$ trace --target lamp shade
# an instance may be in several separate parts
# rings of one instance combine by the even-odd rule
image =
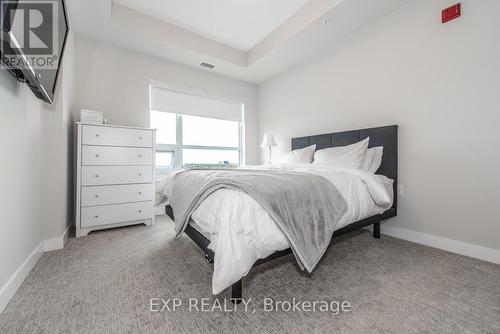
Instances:
[[[275,147],[277,146],[276,142],[272,133],[266,133],[264,136],[263,143],[262,141],[261,147]]]

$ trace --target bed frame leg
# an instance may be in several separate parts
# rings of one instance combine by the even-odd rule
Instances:
[[[231,286],[231,302],[234,304],[240,304],[242,301],[242,279],[241,279],[235,283]]]
[[[380,222],[373,224],[373,237],[377,239],[380,239]]]
[[[214,262],[214,260],[207,254],[205,254],[205,258],[209,264],[215,263]]]

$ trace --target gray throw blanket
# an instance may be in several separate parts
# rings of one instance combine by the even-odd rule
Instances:
[[[334,184],[322,176],[296,172],[284,172],[256,170],[195,170],[191,169],[179,173],[175,175],[170,203],[176,219],[176,236],[180,236],[188,224],[192,214],[204,199],[217,190],[223,188],[245,192],[260,204],[276,223],[288,240],[298,263],[301,268],[311,272],[322,257],[328,246],[338,220],[343,216],[347,209],[346,201]]]

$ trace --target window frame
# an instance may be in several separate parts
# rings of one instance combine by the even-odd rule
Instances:
[[[173,171],[183,169],[183,149],[217,150],[238,151],[239,159],[239,167],[244,166],[245,162],[244,145],[244,121],[233,121],[238,123],[238,147],[212,146],[188,145],[183,145],[183,118],[184,114],[176,113],[175,112],[161,111],[150,109],[150,114],[152,111],[159,112],[165,112],[175,114],[176,118],[176,144],[166,144],[156,143],[155,152],[169,152],[173,153],[173,165],[170,167],[157,167],[155,164],[155,172],[158,177],[163,177]],[[195,116],[205,118],[218,119],[203,116]],[[194,116],[196,115],[185,115],[188,116]],[[243,103],[241,108],[244,108]]]

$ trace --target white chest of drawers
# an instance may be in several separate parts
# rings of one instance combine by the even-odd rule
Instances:
[[[105,125],[87,124],[77,122],[76,128],[76,237],[86,236],[90,231],[142,223],[151,226],[154,222],[154,184],[155,130],[150,129]]]

